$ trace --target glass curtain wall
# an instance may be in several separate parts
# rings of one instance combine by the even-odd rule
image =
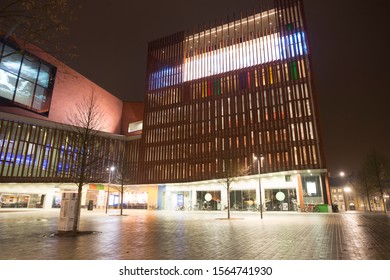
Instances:
[[[0,98],[6,102],[16,105],[43,115],[47,115],[49,111],[52,92],[56,70],[55,67],[26,52],[20,52],[17,48],[5,43],[4,39],[0,39]]]

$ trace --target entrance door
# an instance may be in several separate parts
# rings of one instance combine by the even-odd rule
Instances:
[[[184,195],[183,193],[179,193],[178,195],[177,193],[177,207],[184,207]]]
[[[44,193],[42,196],[41,194],[41,199],[40,203],[39,208],[44,208],[45,200],[46,195]],[[37,206],[38,208],[38,203]]]

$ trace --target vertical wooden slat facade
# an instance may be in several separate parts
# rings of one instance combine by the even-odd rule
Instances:
[[[257,173],[252,158],[254,154],[264,156],[264,172],[274,172],[324,168],[317,114],[315,95],[313,91],[307,33],[304,25],[302,4],[300,0],[260,1],[260,11],[221,21],[204,27],[174,34],[150,43],[148,47],[148,59],[144,122],[140,160],[140,183],[168,183],[196,181],[220,178],[227,162],[232,165],[251,168],[252,174]]]

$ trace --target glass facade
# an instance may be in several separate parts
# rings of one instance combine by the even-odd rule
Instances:
[[[6,102],[35,112],[40,114],[47,115],[49,111],[52,91],[54,83],[56,68],[53,66],[26,52],[23,52],[0,39],[0,99]]]
[[[256,211],[257,210],[256,197],[256,190],[234,190],[230,192],[230,206],[232,210],[252,210]]]

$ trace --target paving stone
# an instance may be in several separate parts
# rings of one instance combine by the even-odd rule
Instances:
[[[59,212],[58,208],[52,210],[0,212],[0,259],[5,260],[157,260],[206,260],[210,259],[223,260],[250,260],[254,259],[277,260],[363,260],[390,259],[390,215],[371,213],[350,212],[344,213],[279,213],[265,212],[263,221],[257,212],[232,212],[232,220],[226,220],[227,212],[126,210],[125,215],[120,217],[118,210],[110,210],[107,215],[101,210],[88,211],[83,209],[80,224],[80,231],[95,231],[95,233],[74,237],[60,237],[56,235]]]

